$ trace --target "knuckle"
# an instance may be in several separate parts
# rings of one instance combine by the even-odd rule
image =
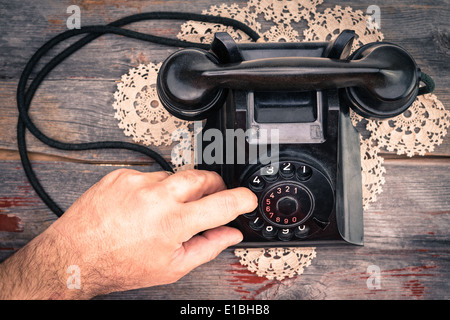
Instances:
[[[123,174],[126,169],[122,168],[113,171],[104,176],[103,180],[109,182],[115,181],[119,176]]]
[[[132,170],[124,168],[120,168],[111,172],[104,177],[104,180],[111,183],[123,178],[123,177],[129,175]]]
[[[189,181],[187,182],[194,182],[192,183],[199,182],[203,182],[205,178],[205,174],[202,172],[194,169],[190,169],[183,172],[183,178],[187,180]]]
[[[168,172],[166,171],[158,171],[154,172],[151,172],[150,174],[152,178],[158,179],[162,179],[166,178],[170,176]]]
[[[140,185],[145,179],[144,175],[140,172],[135,170],[129,169],[119,169],[119,170],[116,181],[127,185]]]
[[[207,175],[203,172],[198,170],[193,169],[189,169],[176,174],[178,175],[178,182],[180,182],[179,184],[193,187],[194,188],[205,183],[207,179]]]
[[[150,204],[153,197],[152,196],[152,190],[150,190],[147,188],[135,188],[133,192],[133,197],[136,201],[139,204],[143,204],[141,203],[148,204],[146,203]]]

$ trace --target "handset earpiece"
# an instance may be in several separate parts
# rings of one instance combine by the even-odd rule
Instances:
[[[369,81],[363,86],[353,86],[345,88],[345,93],[344,97],[348,99],[353,110],[365,118],[373,118],[377,119],[390,118],[398,115],[404,112],[413,103],[417,96],[419,91],[419,85],[421,78],[421,72],[411,55],[405,50],[399,46],[394,44],[383,42],[371,43],[363,46],[357,50],[350,56],[350,60],[355,61],[373,61],[375,66],[379,66],[378,74],[381,75],[374,81]]]
[[[411,56],[402,48],[394,44],[380,42],[363,46],[347,59],[339,59],[308,57],[290,57],[268,58],[220,64],[216,56],[208,51],[197,49],[185,49],[172,54],[163,64],[160,70],[157,83],[159,96],[163,104],[170,113],[182,119],[193,120],[203,119],[222,106],[226,98],[227,89],[255,91],[308,91],[338,88],[345,88],[345,95],[355,111],[365,117],[374,118],[386,118],[395,116],[405,111],[415,99],[419,91],[420,70]]]
[[[220,86],[211,86],[207,83],[207,79],[202,75],[204,71],[215,68],[218,63],[217,58],[210,52],[200,49],[184,49],[176,52],[167,58],[159,70],[157,81],[157,90],[159,98],[166,109],[173,115],[181,119],[188,120],[201,120],[205,118],[224,104],[228,90]]]

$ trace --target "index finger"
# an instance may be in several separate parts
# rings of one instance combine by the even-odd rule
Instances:
[[[185,231],[191,234],[185,234],[186,238],[203,231],[218,227],[226,224],[237,218],[239,215],[253,211],[257,206],[257,198],[255,194],[248,189],[243,187],[230,189],[217,192],[204,197],[198,200],[183,204],[183,214],[181,218]]]

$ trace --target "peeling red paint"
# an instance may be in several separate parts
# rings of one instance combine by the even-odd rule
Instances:
[[[0,214],[0,231],[13,232],[23,232],[23,228],[21,225],[21,219],[13,215],[9,215],[1,213]]]
[[[403,286],[406,290],[409,290],[411,294],[407,296],[413,296],[417,298],[423,298],[425,287],[417,280],[409,280],[411,281],[407,281]]]
[[[0,197],[0,208],[9,208],[29,206],[31,207],[36,205],[36,204],[40,203],[40,200],[35,193],[32,192],[32,187],[27,184],[23,185],[17,187],[20,192],[18,196],[12,197]]]
[[[229,281],[234,282],[242,282],[248,284],[260,284],[265,282],[269,280],[268,279],[264,277],[260,277],[255,274],[257,273],[254,273],[246,269],[239,263],[235,263],[231,265],[232,269],[227,272],[234,274],[233,275],[233,279]]]
[[[27,194],[31,191],[32,191],[32,189],[31,185],[28,184],[26,185],[16,187],[18,188],[18,190],[24,191],[26,195]],[[18,169],[23,169],[20,167],[18,167]]]
[[[0,208],[4,209],[0,211],[0,231],[13,232],[23,232],[23,227],[21,224],[21,219],[13,214],[9,214],[10,208],[20,207],[24,207],[28,206],[31,207],[36,205],[40,200],[35,196],[25,196],[25,195],[29,193],[32,187],[27,185],[25,186],[19,186],[19,190],[24,191],[24,196],[20,196],[14,197],[0,197]]]
[[[382,270],[383,277],[384,276],[391,276],[395,277],[400,276],[434,276],[434,274],[429,274],[419,273],[425,270],[431,269],[435,269],[437,267],[434,265],[430,266],[426,265],[424,266],[412,266],[399,269],[386,270]],[[388,274],[391,273],[398,273],[396,272],[400,272],[400,274]],[[407,273],[402,273],[405,272]]]
[[[231,285],[235,287],[234,290],[237,293],[241,295],[241,299],[252,300],[256,299],[256,296],[268,289],[279,283],[279,281],[275,280],[270,280],[264,277],[260,277],[256,274],[246,269],[239,263],[235,263],[231,265],[231,270],[228,270],[228,273],[232,274],[232,278],[227,280]],[[249,285],[262,285],[256,289],[252,291]]]
[[[121,0],[112,2],[103,0],[78,0],[74,3],[80,6],[82,10],[89,11],[105,11],[105,8],[109,6],[113,6],[117,8],[132,8],[136,9],[141,12],[143,4],[141,1],[137,1]]]
[[[436,212],[428,212],[428,214],[433,215],[449,214],[450,212],[450,211],[438,211]]]
[[[16,207],[33,205],[36,203],[36,199],[28,197],[0,197],[0,206],[1,208],[5,208]]]

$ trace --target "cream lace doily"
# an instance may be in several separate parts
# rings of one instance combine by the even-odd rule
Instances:
[[[316,256],[315,248],[271,248],[267,249],[259,248],[254,248],[240,249],[235,251],[236,256],[240,258],[240,263],[248,268],[249,271],[255,272],[258,276],[267,278],[270,280],[282,280],[285,278],[291,278],[299,274],[303,273],[304,268],[309,266],[311,264],[311,260]]]
[[[319,8],[324,0],[251,0],[242,5],[234,4],[214,5],[201,13],[233,18],[245,23],[260,34],[262,41],[272,42],[285,41],[329,41],[346,29],[354,30],[356,34],[353,49],[370,42],[380,41],[385,38],[378,28],[368,28],[368,17],[364,12],[347,7],[336,6],[319,12]],[[382,191],[386,172],[379,152],[384,150],[407,156],[423,155],[434,150],[435,146],[441,144],[449,126],[450,114],[434,94],[420,95],[408,111],[392,119],[381,121],[365,120],[352,111],[351,118],[356,128],[364,128],[365,134],[361,136],[361,151],[364,207],[366,210]],[[161,62],[137,66],[124,75],[118,85],[114,97],[115,118],[119,119],[119,127],[137,143],[156,146],[171,146],[177,142],[172,151],[171,160],[177,169],[192,168],[192,140],[195,136],[192,123],[175,118],[168,114],[162,106],[156,94],[156,78]],[[235,254],[243,265],[260,276],[279,280],[301,274],[315,256],[315,248],[271,248],[269,249],[236,249]],[[226,31],[237,41],[251,41],[247,35],[230,27],[207,23],[188,21],[182,25],[177,38],[188,41],[210,43],[215,33],[221,31]],[[297,28],[302,23],[307,26],[302,31]]]
[[[176,118],[168,113],[159,100],[156,89],[157,74],[162,63],[155,64],[151,63],[145,65],[142,64],[130,70],[128,74],[123,75],[121,80],[117,86],[117,90],[114,94],[114,102],[113,106],[116,111],[115,118],[119,120],[119,127],[124,130],[125,136],[131,136],[136,143],[141,143],[148,146],[150,145],[159,146],[164,145],[169,146],[176,142],[171,154],[171,160],[176,169],[193,167],[193,123]]]

